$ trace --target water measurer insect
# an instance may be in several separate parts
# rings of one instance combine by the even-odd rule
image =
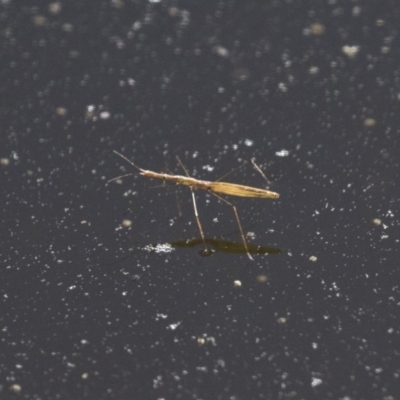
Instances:
[[[207,191],[232,208],[236,218],[244,246],[248,257],[252,260],[242,227],[237,210],[236,206],[218,194],[242,197],[269,199],[275,199],[279,198],[279,194],[268,190],[244,185],[225,182],[200,180],[189,176],[189,174],[179,158],[176,158],[187,176],[176,175],[164,173],[159,173],[143,169],[137,166],[125,156],[114,150],[115,153],[140,171],[140,175],[151,178],[155,178],[173,182],[179,185],[184,185],[189,187],[192,193],[192,198],[196,220],[205,250],[203,254],[207,255],[211,253],[207,248],[206,242],[202,226],[198,214],[196,201],[193,188],[201,189]],[[134,175],[130,173],[112,179],[107,182],[110,182],[125,177]],[[251,161],[255,167],[262,175],[266,180],[265,176],[253,159]]]

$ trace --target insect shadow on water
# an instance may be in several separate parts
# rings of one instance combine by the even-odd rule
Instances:
[[[191,177],[178,156],[177,160],[187,176],[164,173],[158,173],[150,170],[146,170],[139,167],[126,157],[120,153],[114,150],[115,153],[140,171],[140,175],[151,178],[161,179],[164,181],[169,181],[179,185],[188,186],[191,191],[194,210],[196,220],[200,234],[204,247],[202,254],[204,256],[210,255],[212,252],[207,246],[205,237],[198,213],[196,200],[194,192],[194,188],[205,190],[207,191],[218,199],[232,208],[239,228],[243,244],[247,255],[250,260],[253,260],[247,244],[236,206],[232,203],[218,194],[242,197],[269,199],[275,199],[279,198],[279,194],[265,189],[257,188],[250,186],[232,183],[218,181],[209,181],[201,180]],[[254,159],[251,159],[252,164],[261,175],[268,181],[265,175],[255,162]],[[130,173],[119,176],[108,181],[108,183],[121,178],[134,175]]]
[[[246,250],[253,254],[258,254],[262,255],[271,254],[278,254],[282,251],[279,248],[270,246],[263,246],[257,245],[247,244],[247,249],[245,248],[243,243],[227,240],[211,238],[206,237],[205,240],[206,244],[212,247],[214,253],[215,251],[233,254],[241,254],[246,253]],[[170,244],[174,247],[181,248],[192,248],[198,245],[203,243],[202,238],[192,238],[194,239],[174,241]],[[202,255],[202,252],[199,253]]]

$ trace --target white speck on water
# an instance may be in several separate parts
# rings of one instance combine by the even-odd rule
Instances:
[[[202,167],[202,169],[208,171],[208,172],[212,172],[214,169],[214,167],[210,165],[206,165]]]
[[[279,157],[287,157],[289,155],[289,151],[287,150],[283,149],[281,150],[276,152],[275,155]]]
[[[166,328],[172,330],[176,330],[181,324],[183,322],[179,322],[171,324]]]
[[[354,58],[358,53],[360,50],[360,46],[353,45],[353,46],[346,45],[342,47],[342,52],[347,56],[350,58]]]
[[[285,83],[282,82],[278,84],[278,87],[279,91],[283,92],[284,93],[288,91],[288,89]]]
[[[157,244],[155,245],[151,244],[144,247],[143,250],[150,252],[154,252],[159,254],[162,253],[170,253],[174,251],[175,249],[168,243],[164,244]]]
[[[104,120],[109,119],[111,117],[111,113],[107,111],[104,111],[100,113],[100,118]]]
[[[222,57],[228,57],[229,55],[229,50],[227,48],[217,45],[219,46],[214,46],[213,51],[213,52]]]
[[[313,378],[311,382],[311,386],[314,387],[316,387],[322,384],[323,383],[322,379],[317,378]]]

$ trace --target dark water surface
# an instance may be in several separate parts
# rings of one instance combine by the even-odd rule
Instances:
[[[0,137],[1,213],[2,238],[0,276],[1,317],[0,398],[43,399],[253,400],[258,399],[400,399],[399,175],[400,79],[399,4],[395,1],[201,1],[197,0],[31,1],[4,0],[0,3],[1,33]],[[269,188],[282,196],[277,200],[227,198],[237,206],[254,261],[247,259],[232,209],[206,192],[196,191],[197,204],[208,246],[217,250],[211,257],[203,257],[189,189],[141,177],[134,168],[113,153],[114,149],[124,154],[142,168],[184,174],[176,159],[178,155],[193,177],[214,181],[254,157],[271,182]],[[249,163],[223,180],[265,188],[264,178]],[[106,185],[108,179],[131,172],[135,175]]]

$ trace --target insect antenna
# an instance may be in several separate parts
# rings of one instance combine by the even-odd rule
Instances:
[[[261,174],[266,181],[268,185],[271,185],[271,183],[261,169],[255,162],[255,158],[252,158],[251,161],[256,170]]]
[[[129,174],[125,174],[111,179],[106,182],[106,185],[111,182],[114,181],[115,181],[122,178],[135,175],[136,174],[130,173]]]
[[[113,152],[126,161],[137,169],[142,172],[144,170],[137,166],[133,163],[133,162],[123,155],[115,150],[113,150]],[[130,174],[125,174],[111,179],[106,182],[106,185],[111,182],[126,177],[134,175],[133,173],[128,173]]]
[[[115,150],[113,150],[113,152],[133,166],[140,171],[142,171],[144,170],[133,163],[133,162],[123,155]]]
[[[190,177],[190,176],[186,168],[178,156],[176,158],[178,162],[184,171],[187,176]]]
[[[216,182],[220,181],[234,172],[240,169],[245,166],[248,162],[246,161],[244,161],[243,164],[238,167],[237,167],[233,169],[229,172],[222,176],[218,179],[214,182]]]

